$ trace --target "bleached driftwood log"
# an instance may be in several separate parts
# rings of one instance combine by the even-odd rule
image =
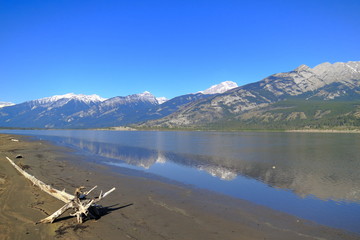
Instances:
[[[10,158],[6,157],[8,160],[15,168],[17,170],[24,176],[28,179],[35,185],[37,186],[43,191],[64,202],[68,202],[74,198],[74,195],[72,195],[68,193],[65,192],[65,189],[62,191],[56,189],[44,183],[33,176],[29,174],[13,162]]]
[[[78,223],[82,223],[85,218],[95,218],[99,216],[99,211],[100,205],[96,204],[98,202],[116,189],[114,188],[110,189],[110,190],[103,194],[101,190],[100,196],[90,199],[86,198],[88,194],[94,190],[97,186],[94,187],[88,191],[83,192],[84,187],[80,187],[75,190],[75,196],[65,192],[65,189],[62,191],[56,189],[44,183],[33,176],[29,174],[13,162],[10,158],[6,157],[11,164],[23,175],[28,179],[35,185],[45,192],[58,199],[66,203],[65,205],[51,215],[39,221],[39,223],[51,223],[55,220],[66,211],[72,209],[75,211],[69,215],[76,216]]]

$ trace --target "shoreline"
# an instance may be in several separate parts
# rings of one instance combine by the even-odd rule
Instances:
[[[112,171],[110,167],[87,161],[84,156],[76,155],[72,150],[62,147],[52,145],[44,141],[32,140],[25,136],[0,134],[0,212],[0,239],[47,239],[51,238],[66,239],[251,239],[360,239],[359,235],[323,226],[257,205],[250,202],[213,193],[209,191],[189,188],[139,176],[126,175],[126,169],[122,173]],[[9,157],[17,163],[27,166],[27,172],[42,181],[60,190],[64,189],[71,194],[78,187],[84,185],[88,190],[98,184],[98,190],[93,194],[98,194],[101,189],[105,191],[113,187],[117,189],[100,203],[107,208],[107,213],[97,220],[89,220],[79,226],[76,222],[76,218],[69,217],[69,212],[65,213],[59,220],[52,224],[42,224],[34,225],[34,223],[52,213],[64,204],[33,186],[8,163],[4,156]],[[19,154],[24,157],[19,159],[14,158]],[[15,137],[19,142],[11,141]]]
[[[331,129],[327,130],[317,129],[303,129],[301,130],[287,130],[284,132],[291,132],[308,133],[360,133],[360,131],[359,129],[349,130],[341,130]]]
[[[148,128],[140,129],[129,127],[108,127],[106,128],[96,128],[74,129],[29,129],[23,128],[25,129],[19,128],[10,129],[4,128],[0,128],[0,130],[44,130],[42,131],[51,130],[68,130],[75,131],[77,130],[82,131],[86,130],[103,131],[156,131],[167,131],[172,132],[170,131],[189,132],[227,132],[234,133],[239,132],[237,133],[248,132],[258,132],[293,133],[345,133],[360,134],[360,129],[345,130],[337,129],[253,129],[231,130],[224,130],[212,129],[214,130],[208,129],[207,130],[201,129],[150,129]]]
[[[183,131],[198,132],[196,131],[205,132],[291,132],[312,133],[360,133],[360,129],[345,130],[337,129],[253,129],[231,130],[226,130],[210,129],[206,130],[202,129],[170,129],[164,128],[156,129],[147,128],[141,129],[126,127],[111,127],[107,128],[85,129],[81,129],[84,130],[89,130],[110,131]]]

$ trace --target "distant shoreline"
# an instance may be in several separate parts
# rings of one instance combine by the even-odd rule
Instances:
[[[326,130],[318,129],[300,129],[298,130],[285,130],[285,132],[292,132],[309,133],[360,133],[360,131],[359,129],[349,130],[342,130],[330,129]]]
[[[6,128],[0,127],[0,131],[3,130],[84,130],[107,131],[184,131],[195,132],[199,131],[208,132],[278,132],[301,133],[360,133],[360,129],[345,130],[337,129],[231,129],[224,130],[220,129],[196,129],[168,128],[138,128],[122,126],[116,127],[92,128],[77,129],[79,128],[71,129],[59,129],[37,128]]]
[[[160,128],[156,129],[157,128],[151,129],[147,128],[141,129],[131,128],[130,131],[187,131],[194,132],[198,131],[211,132],[288,132],[293,133],[291,132],[308,133],[360,133],[360,129],[345,130],[335,129],[235,129],[231,130],[231,129],[227,130],[215,129],[183,129],[179,128],[175,129],[164,128],[164,129]],[[96,129],[99,130],[111,130],[128,131],[125,129],[117,129],[113,128],[111,129]]]

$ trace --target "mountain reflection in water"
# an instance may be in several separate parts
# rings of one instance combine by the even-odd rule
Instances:
[[[127,164],[140,167],[144,169],[148,169],[157,164],[175,163],[175,164],[204,171],[217,178],[229,181],[233,180],[240,175],[258,180],[272,187],[291,190],[299,196],[304,197],[311,195],[324,200],[332,199],[340,201],[359,202],[360,198],[360,178],[358,172],[353,169],[359,169],[359,156],[348,149],[338,149],[342,146],[335,147],[319,142],[320,145],[303,143],[300,135],[295,139],[289,137],[288,141],[297,141],[293,144],[290,142],[285,149],[280,145],[273,144],[269,145],[250,145],[238,152],[238,158],[233,154],[226,155],[179,153],[145,148],[105,142],[88,141],[84,139],[70,138],[62,138],[65,144],[74,146],[85,151],[108,159],[108,164],[114,165]],[[307,136],[303,141],[310,141]]]
[[[195,168],[206,171],[213,176],[225,180],[231,180],[235,179],[237,175],[236,171],[224,166],[221,166],[221,159],[217,157],[188,154],[179,154],[177,153],[160,151],[137,147],[121,146],[117,144],[94,142],[81,139],[75,139],[69,138],[64,141],[67,145],[71,145],[96,155],[110,159],[113,159],[123,163],[148,169],[156,163],[163,164],[167,162],[171,162],[189,167]]]

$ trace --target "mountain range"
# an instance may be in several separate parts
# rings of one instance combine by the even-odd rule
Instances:
[[[239,87],[236,83],[228,81],[213,86],[206,90],[180,96],[167,100],[163,98],[158,98],[147,92],[123,97],[119,96],[107,99],[102,98],[96,95],[67,94],[54,96],[13,105],[3,106],[0,110],[0,127],[64,128],[92,128],[122,126],[128,125],[139,128],[202,129],[278,129],[301,128],[338,127],[350,128],[355,127],[360,127],[360,62],[333,63],[323,63],[313,68],[302,65],[292,71],[274,74],[260,81]]]
[[[58,95],[30,101],[14,105],[8,104],[0,109],[0,127],[12,127],[17,128],[21,127],[30,128],[92,128],[120,126],[142,122],[147,120],[156,119],[166,116],[176,111],[186,104],[211,96],[222,93],[238,85],[233,82],[227,81],[214,86],[204,91],[192,94],[188,94],[168,100],[164,98],[157,98],[147,91],[143,93],[126,96],[117,96],[112,98],[106,99],[94,94],[95,95],[72,94]]]

